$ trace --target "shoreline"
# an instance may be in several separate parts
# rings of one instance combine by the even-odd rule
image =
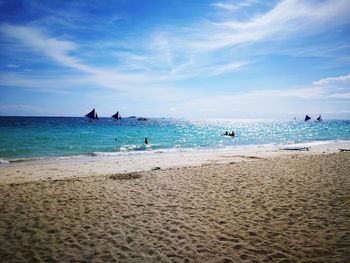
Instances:
[[[319,141],[317,142],[303,143],[284,145],[262,145],[238,146],[227,148],[196,150],[172,151],[164,151],[142,152],[111,155],[84,156],[64,157],[52,157],[36,159],[31,158],[23,159],[0,165],[0,183],[17,183],[30,181],[47,180],[53,180],[80,177],[86,177],[100,175],[148,171],[156,169],[164,169],[177,167],[196,166],[213,163],[243,162],[258,158],[263,159],[282,156],[290,156],[327,154],[339,152],[339,148],[345,148],[350,149],[350,141]],[[310,147],[310,151],[305,151],[281,150],[286,147]]]

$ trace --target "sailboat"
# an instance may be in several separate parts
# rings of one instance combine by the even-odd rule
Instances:
[[[307,121],[311,119],[311,117],[310,117],[307,115],[306,114],[304,121]]]
[[[117,113],[111,116],[113,118],[117,120],[120,120],[121,118],[121,114],[120,116],[119,111],[117,111]]]
[[[98,118],[98,116],[95,110],[95,107],[92,111],[85,115],[85,117],[87,117],[91,120],[97,120]]]
[[[322,118],[321,113],[317,119],[318,122],[322,122]]]

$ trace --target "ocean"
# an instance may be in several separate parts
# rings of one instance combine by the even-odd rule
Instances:
[[[279,145],[325,141],[345,141],[350,140],[350,120],[325,120],[320,123],[312,121],[307,122],[301,121],[290,121],[234,120],[197,120],[163,119],[151,118],[144,121],[133,118],[124,118],[118,121],[108,118],[101,118],[95,121],[90,121],[86,118],[74,117],[0,117],[0,161],[5,162],[12,159],[25,158],[52,157],[64,157],[80,155],[105,155],[161,151],[209,150],[211,149],[250,145],[263,145],[268,144]],[[221,135],[226,131],[235,131],[235,138]],[[143,144],[146,137],[149,145]]]

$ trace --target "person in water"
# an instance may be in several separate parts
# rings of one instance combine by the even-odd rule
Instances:
[[[234,137],[235,136],[235,132],[233,130],[232,133],[230,133],[227,131],[226,130],[224,134],[221,135],[225,136],[229,136]]]
[[[148,141],[146,137],[145,138],[144,142],[147,146],[148,142]]]

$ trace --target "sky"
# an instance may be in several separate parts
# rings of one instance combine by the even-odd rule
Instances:
[[[77,1],[0,0],[0,115],[41,116],[82,116],[95,107],[99,116],[112,116],[118,109],[122,116],[133,115],[151,117],[259,119],[302,119],[307,113],[314,119],[321,113],[324,119],[350,119],[350,0],[240,0],[127,0],[101,1],[97,0]]]

